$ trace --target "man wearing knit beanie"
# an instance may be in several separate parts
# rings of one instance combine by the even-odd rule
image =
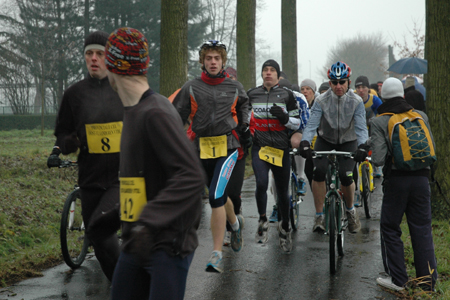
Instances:
[[[289,226],[289,203],[288,192],[290,171],[289,152],[290,141],[289,136],[289,130],[295,131],[299,129],[300,123],[298,104],[293,92],[289,89],[281,87],[279,83],[280,69],[277,62],[271,59],[263,63],[261,75],[263,79],[263,85],[259,86],[248,91],[248,95],[253,109],[254,117],[254,143],[252,149],[252,165],[256,178],[256,200],[259,214],[258,227],[255,237],[256,243],[266,244],[268,240],[269,221],[266,213],[267,205],[268,173],[272,171],[277,188],[278,202],[278,213],[280,222],[278,228],[279,244],[283,252],[291,252],[293,246],[291,234],[292,230]]]
[[[124,107],[123,132],[120,147],[120,206],[122,226],[122,252],[118,261],[112,284],[111,299],[149,299],[149,295],[156,299],[183,299],[188,271],[196,248],[198,244],[197,231],[200,221],[202,205],[201,196],[205,181],[197,155],[183,128],[180,116],[167,98],[154,92],[149,86],[146,75],[149,61],[148,52],[148,42],[142,33],[135,29],[124,27],[116,30],[110,35],[105,49],[109,80],[119,95]]]
[[[104,54],[105,46],[108,36],[107,32],[101,31],[95,31],[86,37],[84,45],[84,52],[86,63],[90,76],[94,77],[98,79],[102,79],[106,77],[106,69],[104,59]]]
[[[383,166],[384,176],[384,190],[380,221],[381,250],[384,270],[389,276],[376,278],[376,282],[382,286],[397,291],[403,290],[406,283],[410,281],[405,266],[403,244],[400,238],[402,234],[400,226],[403,215],[406,214],[409,226],[410,234],[413,241],[414,263],[419,284],[425,291],[433,291],[437,278],[437,267],[432,234],[431,219],[430,187],[428,178],[430,173],[430,166],[414,171],[400,170],[392,161],[394,151],[400,151],[390,141],[389,121],[392,114],[408,113],[417,113],[429,129],[428,118],[424,112],[417,110],[410,112],[413,108],[403,98],[403,86],[401,81],[392,77],[385,80],[382,86],[381,95],[384,103],[378,107],[379,116],[373,119],[370,130],[372,151],[372,163],[376,166]]]
[[[62,102],[58,114],[54,133],[57,139],[55,145],[47,163],[48,167],[59,167],[61,162],[59,155],[79,152],[78,159],[78,182],[80,189],[84,223],[86,230],[86,234],[94,248],[96,256],[105,275],[111,281],[120,252],[117,231],[120,227],[119,208],[119,183],[117,176],[119,169],[120,143],[123,113],[123,106],[117,94],[113,90],[108,82],[104,51],[108,35],[105,31],[95,31],[87,36],[84,43],[84,56],[88,73],[86,78],[74,84],[64,91]]]
[[[275,78],[279,79],[281,73],[279,64],[274,60],[272,59],[270,59],[265,62],[264,62],[262,66],[261,73],[263,73],[264,69],[265,68],[271,66],[269,67],[273,67],[277,74],[277,77]]]

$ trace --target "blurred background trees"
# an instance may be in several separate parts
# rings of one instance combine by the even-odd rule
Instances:
[[[327,64],[323,68],[321,72],[326,80],[327,71],[332,64],[338,61],[342,61],[348,64],[352,71],[351,79],[356,79],[358,76],[363,75],[368,77],[370,83],[375,83],[380,80],[384,80],[386,76],[385,72],[388,66],[387,46],[383,34],[380,33],[376,34],[364,36],[360,35],[356,36],[350,39],[343,40],[328,51]]]

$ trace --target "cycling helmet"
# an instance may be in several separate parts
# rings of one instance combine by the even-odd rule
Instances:
[[[339,61],[337,62],[331,66],[327,73],[328,78],[330,79],[334,79],[338,80],[348,78],[351,76],[351,69],[346,63]]]
[[[199,50],[199,54],[201,57],[201,51],[204,49],[215,47],[219,47],[224,49],[225,51],[227,50],[225,45],[219,41],[215,40],[211,40],[204,42],[201,46]]]

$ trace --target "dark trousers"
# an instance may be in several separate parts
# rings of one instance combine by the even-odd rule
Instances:
[[[133,255],[125,252],[121,253],[114,275],[111,292],[111,300],[142,300],[147,299],[154,300],[159,299],[164,300],[168,299],[175,300],[177,299],[182,300],[184,296],[188,271],[194,255],[194,252],[183,258],[180,256],[171,256],[164,251],[160,250],[151,254],[148,261],[144,263]]]
[[[112,282],[112,279],[115,267],[120,254],[119,241],[117,235],[120,225],[119,213],[115,211],[119,202],[119,185],[114,185],[106,189],[90,189],[81,188],[82,213],[87,235],[94,248],[95,254],[106,277]]]
[[[259,154],[260,147],[257,145],[253,145],[252,150],[252,165],[254,172],[257,186],[255,194],[259,215],[266,215],[267,199],[267,192],[269,180],[268,176],[269,170],[272,170],[274,177],[277,192],[278,206],[278,210],[281,215],[281,219],[283,223],[283,227],[286,231],[289,225],[289,194],[290,164],[289,149],[284,150],[282,163],[282,167],[276,166],[260,159]]]
[[[403,286],[408,280],[404,259],[404,247],[401,238],[402,232],[400,226],[404,213],[406,216],[411,238],[412,246],[414,253],[414,262],[417,278],[424,277],[429,286],[434,288],[434,285],[437,279],[437,271],[433,240],[432,236],[431,219],[430,189],[428,178],[421,176],[408,176],[396,177],[392,176],[386,181],[381,212],[380,227],[382,255],[385,272],[391,276],[393,283],[399,286]],[[431,275],[429,270],[432,270]]]

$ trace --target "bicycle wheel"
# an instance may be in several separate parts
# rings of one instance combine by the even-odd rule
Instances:
[[[336,212],[335,214],[336,208],[336,195],[330,195],[329,201],[327,215],[329,241],[329,255],[330,267],[330,271],[333,275],[336,271],[336,249],[337,235]]]
[[[370,171],[367,165],[365,164],[364,164],[361,171],[362,177],[361,179],[363,184],[362,185],[363,189],[362,194],[362,202],[364,206],[364,210],[365,212],[366,218],[371,218],[370,208],[371,202],[370,181]]]
[[[291,226],[294,231],[297,231],[298,227],[299,217],[299,197],[297,193],[297,183],[295,179],[292,175],[291,180],[291,186],[290,207],[290,218]]]
[[[60,232],[61,251],[65,262],[70,268],[75,269],[81,266],[88,251],[89,242],[85,234],[85,230],[83,220],[81,213],[81,201],[79,188],[77,188],[69,194],[65,202],[62,214]]]
[[[337,236],[337,248],[339,256],[344,256],[344,238],[345,220],[345,209],[343,205],[343,203],[341,200],[340,205],[337,206],[336,212],[340,210],[340,214],[336,216],[337,223],[338,225],[340,221],[340,226],[338,226],[337,231],[338,231]]]

